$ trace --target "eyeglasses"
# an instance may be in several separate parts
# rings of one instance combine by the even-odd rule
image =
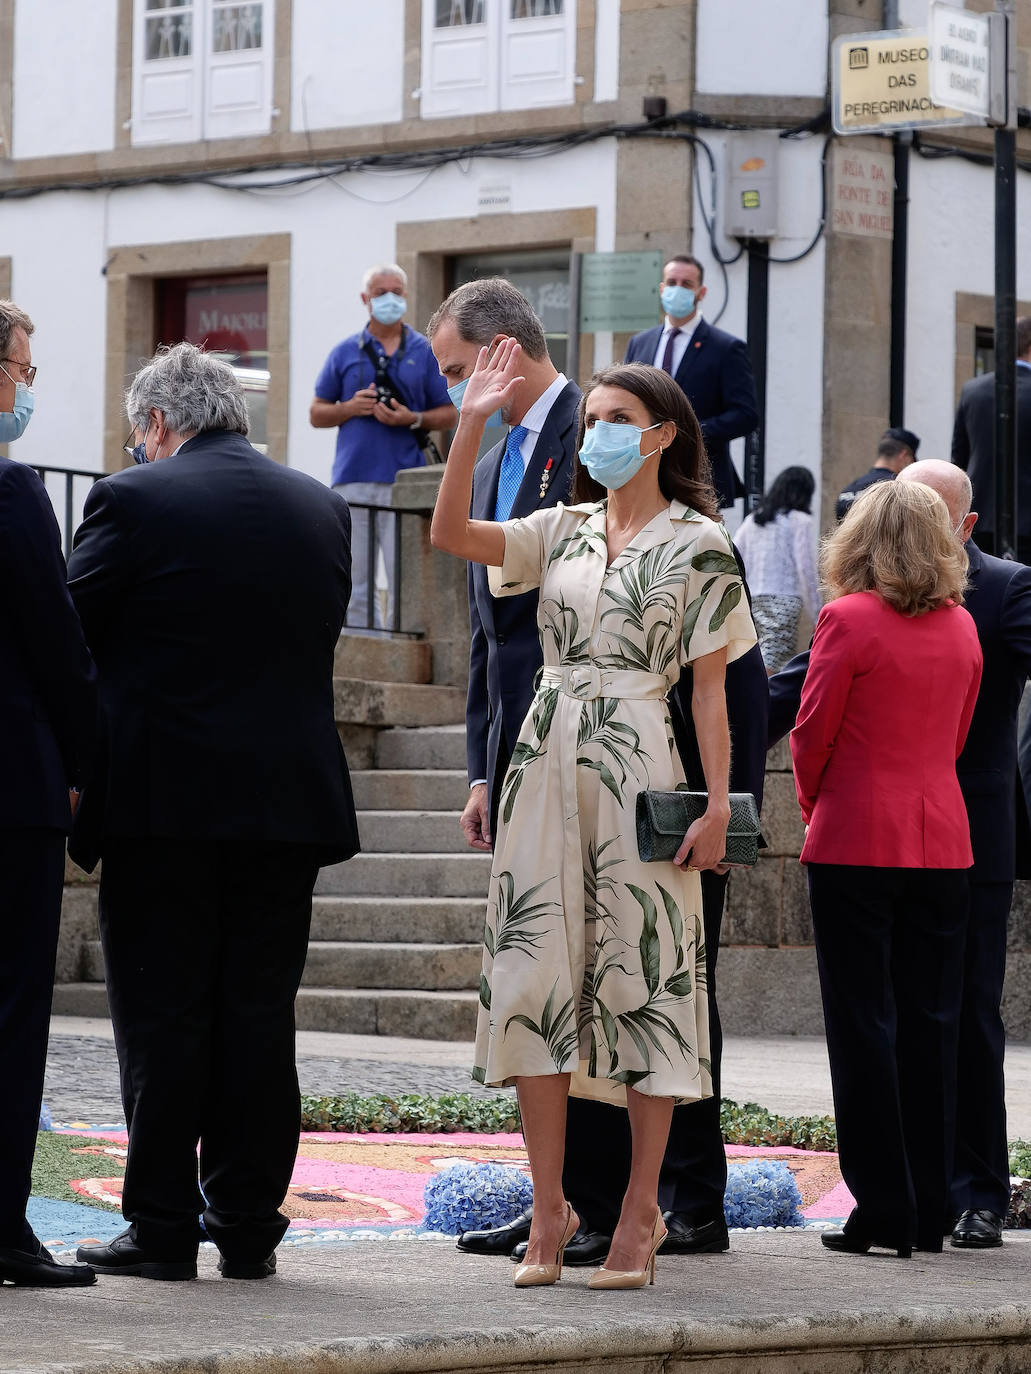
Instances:
[[[21,378],[27,385],[31,386],[38,371],[37,367],[33,365],[27,365],[16,359],[6,357],[0,359],[0,364],[6,363],[10,363],[20,369],[22,375]],[[10,377],[10,375],[4,367],[3,370],[12,381],[16,379]]]

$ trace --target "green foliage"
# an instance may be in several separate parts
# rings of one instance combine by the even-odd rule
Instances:
[[[364,1133],[517,1132],[520,1128],[518,1109],[513,1096],[483,1097],[468,1093],[455,1093],[434,1097],[418,1094],[363,1096],[353,1091],[336,1097],[302,1097],[302,1130]]]
[[[519,1132],[521,1123],[515,1097],[501,1094],[490,1098],[463,1092],[434,1097],[417,1094],[363,1096],[353,1091],[338,1097],[302,1097],[302,1130],[365,1133],[473,1132],[485,1134]],[[831,1151],[837,1149],[834,1119],[827,1116],[783,1117],[755,1103],[739,1104],[725,1098],[721,1105],[721,1129],[727,1144],[758,1146],[789,1146],[797,1149]],[[117,1173],[117,1165],[101,1156],[78,1156],[72,1169],[64,1165],[69,1149],[94,1143],[81,1138],[40,1133],[32,1189],[38,1195],[82,1201],[63,1181],[69,1177],[106,1176]],[[1031,1177],[1031,1141],[1017,1140],[1010,1144],[1010,1171],[1018,1176]]]
[[[755,1103],[738,1104],[725,1098],[721,1105],[721,1127],[724,1140],[727,1144],[758,1146],[789,1146],[799,1149],[823,1151],[834,1151],[836,1147],[836,1132],[833,1118],[826,1116],[782,1117]]]

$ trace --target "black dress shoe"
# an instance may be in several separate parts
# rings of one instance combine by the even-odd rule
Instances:
[[[106,1245],[82,1245],[77,1248],[77,1259],[92,1266],[98,1273],[140,1277],[157,1280],[174,1281],[195,1279],[197,1275],[196,1253],[190,1258],[171,1259],[151,1257],[136,1243],[130,1227]]]
[[[500,1227],[462,1233],[457,1240],[457,1248],[464,1252],[483,1255],[510,1255],[516,1245],[528,1239],[532,1217],[532,1209],[528,1209],[510,1222]]]
[[[36,1287],[54,1287],[87,1286],[96,1282],[96,1274],[90,1266],[85,1264],[59,1264],[41,1243],[36,1250],[32,1252],[10,1247],[0,1247],[0,1283],[7,1281],[17,1286]]]
[[[244,1261],[220,1257],[217,1268],[224,1279],[253,1280],[268,1278],[276,1274],[276,1257],[273,1253],[259,1261]]]
[[[658,1254],[701,1254],[726,1252],[730,1247],[728,1230],[724,1217],[705,1222],[693,1221],[674,1211],[668,1211],[663,1217],[667,1230],[667,1237],[658,1250]]]
[[[607,1256],[611,1243],[611,1235],[594,1231],[581,1226],[567,1244],[564,1253],[564,1264],[571,1266],[591,1266],[601,1264]],[[512,1253],[512,1258],[520,1262],[524,1260],[528,1243],[524,1241],[515,1247]]]
[[[858,1229],[847,1227],[843,1229],[831,1229],[821,1232],[821,1243],[825,1247],[838,1253],[865,1254],[873,1247],[895,1250],[899,1259],[910,1259],[912,1252],[912,1245],[908,1242],[900,1243],[894,1240],[873,1238]]]
[[[961,1214],[956,1222],[951,1234],[951,1245],[958,1248],[990,1248],[1002,1245],[1003,1218],[990,1210],[982,1209],[968,1209]]]

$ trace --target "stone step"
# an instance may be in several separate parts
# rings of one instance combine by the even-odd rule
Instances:
[[[343,678],[355,678],[376,682],[426,684],[432,681],[432,650],[429,642],[404,636],[354,634],[344,630],[339,637],[334,656],[334,675]]]
[[[296,1022],[298,1030],[389,1036],[448,1041],[471,1041],[475,1035],[478,1001],[477,992],[455,991],[450,992],[379,990],[356,990],[301,987],[296,1004]]]
[[[464,724],[448,726],[384,730],[378,737],[376,749],[376,763],[378,768],[395,769],[466,769],[466,736]]]
[[[381,853],[359,854],[349,861],[321,869],[315,887],[316,894],[331,896],[426,896],[430,897],[475,896],[483,897],[487,894],[492,856],[478,853],[456,854],[438,853],[412,854],[387,852]]]
[[[302,982],[304,986],[358,989],[466,990],[478,988],[482,957],[481,946],[474,944],[435,944],[344,942],[320,942],[310,943]]]
[[[391,851],[407,853],[427,852],[450,853],[470,853],[460,825],[460,813],[454,811],[364,810],[358,813],[359,827],[362,849],[365,853]]]
[[[301,987],[296,1004],[296,1022],[298,1030],[361,1034],[375,1034],[447,1041],[471,1041],[475,1033],[478,999],[476,991],[437,991],[365,990]],[[53,1014],[96,1018],[110,1015],[104,983],[68,983],[54,988]]]
[[[350,677],[335,677],[334,682],[335,720],[340,725],[360,725],[366,727],[422,726],[456,724],[465,720],[466,690],[457,687],[393,682],[368,681]]]
[[[302,982],[306,986],[360,989],[468,990],[478,988],[483,949],[478,942],[449,943],[428,943],[313,940],[310,944]],[[100,940],[90,940],[85,947],[82,980],[89,983],[104,983],[105,969]]]
[[[470,796],[465,768],[460,770],[376,769],[352,771],[351,777],[356,807],[360,810],[416,810],[461,812]]]
[[[482,938],[485,913],[484,897],[433,898],[410,897],[314,897],[311,934],[312,941],[371,941],[389,944],[421,942],[445,944],[478,943]]]

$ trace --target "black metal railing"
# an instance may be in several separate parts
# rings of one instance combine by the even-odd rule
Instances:
[[[366,601],[364,616],[356,616],[350,607],[344,627],[379,634],[400,634],[402,610],[402,563],[403,511],[393,507],[357,502],[348,502],[352,517],[352,544],[364,545]],[[81,520],[83,504],[92,485],[109,474],[102,472],[33,464],[33,468],[44,482],[61,526],[63,550],[67,558],[71,550],[74,532]],[[382,580],[380,573],[381,565],[386,582],[386,597],[381,599]],[[364,540],[354,538],[357,532],[364,533]],[[352,565],[353,580],[357,569]]]
[[[46,486],[62,531],[63,550],[66,558],[70,554],[74,531],[81,519],[82,507],[89,489],[98,481],[108,474],[102,472],[32,464],[33,469],[41,478]]]
[[[393,507],[354,501],[348,501],[352,517],[352,584],[360,583],[358,563],[360,558],[364,563],[365,605],[364,616],[354,604],[354,591],[345,622],[345,629],[357,629],[374,634],[400,634],[402,613],[402,557],[403,511]],[[381,600],[382,579],[377,587],[381,567],[386,583],[384,605]]]

